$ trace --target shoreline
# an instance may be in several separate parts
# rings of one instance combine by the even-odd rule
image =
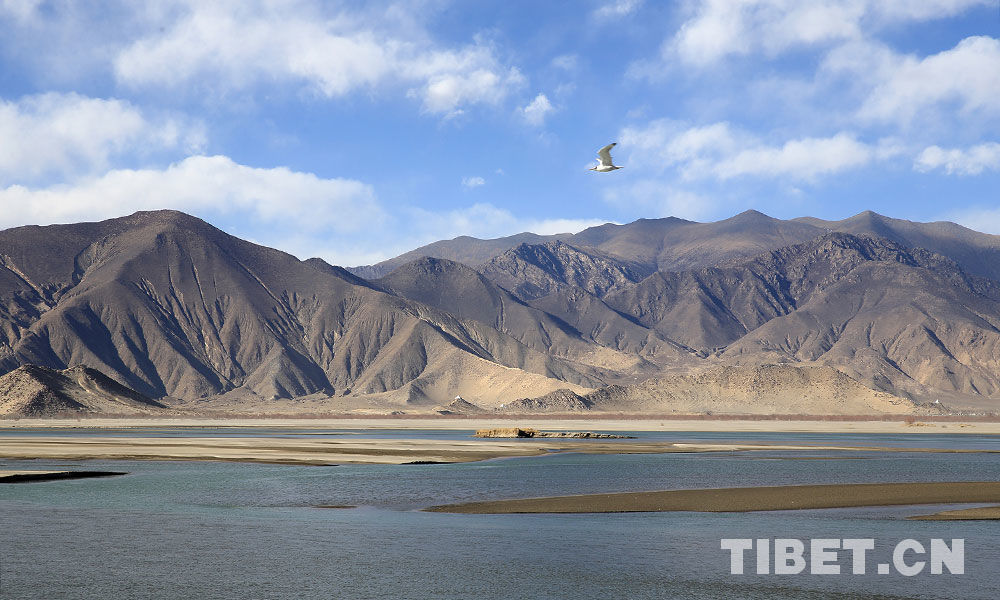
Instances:
[[[699,512],[740,512],[935,504],[984,503],[1000,501],[1000,482],[922,482],[916,483],[833,484],[653,491],[579,495],[485,501],[433,506],[423,510],[430,512],[469,514],[555,514],[688,511]]]
[[[16,429],[118,429],[174,427],[183,428],[286,428],[309,429],[379,429],[450,430],[502,428],[513,426],[543,430],[726,432],[920,434],[928,433],[1000,435],[1000,420],[984,420],[980,417],[951,417],[923,418],[909,423],[902,418],[893,420],[773,419],[736,418],[701,419],[668,418],[660,416],[632,416],[610,415],[606,417],[528,416],[519,417],[473,416],[409,417],[364,415],[355,417],[315,418],[259,418],[175,417],[153,418],[140,417],[118,418],[101,417],[50,419],[0,419],[0,431]]]
[[[339,436],[308,438],[264,437],[204,437],[56,436],[5,436],[0,432],[0,458],[17,460],[30,459],[85,460],[193,460],[250,462],[307,465],[365,464],[421,464],[471,462],[499,458],[538,456],[563,452],[591,454],[633,454],[777,451],[809,452],[824,451],[857,452],[1000,453],[1000,450],[807,444],[763,443],[731,441],[709,442],[686,442],[619,440],[594,440],[580,441],[563,438],[550,438],[511,440],[476,438],[464,440],[357,438],[353,436]]]

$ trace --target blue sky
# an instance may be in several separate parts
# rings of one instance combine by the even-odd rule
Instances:
[[[868,209],[912,221],[953,220],[982,231],[1000,234],[1000,5],[997,0],[823,1],[785,0],[474,2],[153,1],[138,3],[0,0],[0,227],[104,219],[146,209],[173,208],[196,215],[236,235],[307,257],[348,265],[372,263],[435,240],[464,235],[495,237],[528,230],[543,233],[579,230],[590,225],[672,215],[705,222],[753,208],[782,219],[806,215],[838,220]],[[590,173],[597,149],[614,140],[621,171]]]

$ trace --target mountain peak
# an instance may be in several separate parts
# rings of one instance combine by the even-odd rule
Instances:
[[[749,209],[720,222],[742,223],[765,222],[772,222],[778,220],[754,209]]]
[[[855,215],[844,220],[846,222],[858,221],[867,222],[876,222],[881,223],[886,221],[893,220],[871,210],[865,210]]]

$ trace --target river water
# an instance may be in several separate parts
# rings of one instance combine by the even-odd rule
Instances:
[[[933,506],[732,513],[657,513],[554,515],[462,515],[420,512],[429,505],[473,500],[603,492],[782,484],[996,480],[1000,477],[999,455],[896,452],[768,451],[623,455],[558,454],[460,464],[297,466],[221,462],[0,460],[0,469],[71,469],[125,471],[120,477],[0,485],[0,598],[29,599],[89,598],[310,598],[629,598],[914,598],[997,599],[1000,594],[1000,521],[910,522],[905,517],[965,506]],[[731,575],[730,554],[719,546],[723,538],[793,538],[802,540],[864,538],[876,541],[864,575],[853,575],[850,553],[840,552],[840,575]],[[974,435],[740,434],[634,432],[640,440],[733,441],[997,449],[998,437]],[[929,547],[931,539],[964,539],[964,574],[877,574],[876,563],[892,564],[892,548],[903,539],[914,539]],[[150,435],[230,435],[412,437],[466,440],[469,431],[159,430]],[[108,430],[74,430],[64,435],[110,435]],[[754,573],[754,554],[747,552],[747,573]],[[53,435],[50,431],[22,431],[18,435]],[[317,505],[348,505],[356,508],[324,509]]]

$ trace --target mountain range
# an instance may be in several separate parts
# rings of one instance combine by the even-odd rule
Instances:
[[[315,258],[304,260],[230,236],[200,219],[174,211],[153,211],[96,223],[22,227],[0,231],[0,375],[33,365],[58,370],[84,365],[171,409],[247,412],[426,412],[446,406],[456,395],[485,410],[673,412],[896,413],[940,408],[993,411],[1000,403],[1000,237],[973,231],[952,223],[915,223],[866,212],[842,221],[778,220],[751,210],[719,222],[701,223],[671,218],[602,225],[573,234],[542,236],[529,233],[491,240],[463,237],[431,244],[378,264],[344,269]]]

